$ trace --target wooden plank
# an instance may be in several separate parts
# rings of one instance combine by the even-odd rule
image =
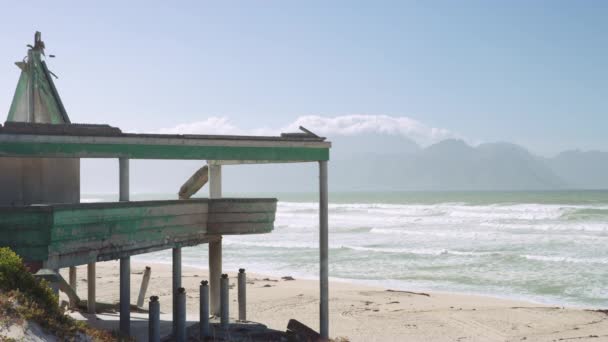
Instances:
[[[260,222],[274,222],[275,218],[275,211],[269,212],[261,212],[241,213],[243,212],[235,213],[226,213],[222,212],[216,213],[211,213],[209,216],[209,223],[218,223],[241,222],[257,223]]]
[[[273,222],[264,222],[262,223],[209,223],[207,229],[209,234],[233,235],[242,234],[256,234],[269,233],[273,230],[274,226]]]
[[[243,200],[229,199],[224,198],[220,199],[214,199],[209,202],[209,211],[210,215],[217,213],[237,213],[260,212],[272,212],[276,211],[276,199],[252,199],[247,201]]]
[[[150,140],[150,143],[135,143],[126,138],[122,138],[115,143],[104,143],[102,137],[95,137],[91,140],[86,137],[52,136],[36,136],[0,134],[0,156],[15,157],[35,156],[40,157],[98,158],[160,159],[229,160],[258,160],[282,162],[287,161],[320,161],[329,160],[329,147],[267,146],[230,146],[225,142],[219,146],[201,145],[187,145]],[[291,141],[289,145],[295,145]],[[240,145],[248,145],[246,142]]]

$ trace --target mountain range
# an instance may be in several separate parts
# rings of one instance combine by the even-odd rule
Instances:
[[[390,191],[411,190],[415,191],[522,190],[608,189],[608,152],[591,151],[587,152],[575,150],[562,152],[551,158],[534,155],[519,145],[504,142],[488,143],[472,146],[462,140],[448,139],[423,148],[405,137],[396,135],[367,134],[363,135],[333,137],[330,164],[330,185],[334,191]],[[272,190],[291,189],[302,191],[314,188],[316,183],[307,181],[312,171],[305,168],[289,165],[285,166],[252,166],[244,178],[236,169],[229,173],[242,190],[251,187],[237,180],[256,178],[255,184],[267,186]]]
[[[371,133],[349,136],[337,136],[329,138],[333,144],[329,166],[330,178],[330,190],[335,191],[410,191],[523,190],[608,189],[608,152],[570,150],[549,158],[535,155],[523,147],[510,143],[488,143],[472,146],[462,140],[452,139],[444,140],[423,148],[402,135]],[[305,192],[317,190],[317,169],[315,163],[299,164],[225,166],[223,180],[224,192]],[[175,192],[185,180],[201,166],[204,162],[182,161],[134,161],[131,168],[132,189],[137,192],[149,192],[150,184],[154,184],[154,192]],[[116,186],[116,165],[97,161],[83,161],[83,193],[106,192]],[[101,172],[105,174],[102,178],[97,176]],[[91,171],[93,176],[84,176]]]

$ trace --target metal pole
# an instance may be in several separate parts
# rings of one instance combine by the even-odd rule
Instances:
[[[147,290],[151,274],[151,268],[147,265],[143,274],[142,281],[141,285],[137,302],[137,307],[142,307],[144,303],[145,297]]]
[[[148,334],[148,338],[149,342],[160,342],[160,304],[158,300],[158,296],[151,296],[149,303],[149,311]]]
[[[130,257],[126,257],[120,258],[120,332],[122,336],[130,336]],[[125,158],[119,158],[119,201],[129,201],[129,159]]]
[[[319,188],[320,192],[319,207],[319,230],[320,236],[319,240],[320,258],[320,334],[322,339],[328,340],[329,332],[328,286],[328,176],[327,161],[319,161]]]
[[[245,269],[241,268],[238,275],[238,298],[239,316],[239,320],[246,321],[246,276]]]
[[[96,262],[91,262],[93,263],[88,263],[87,268],[87,280],[88,286],[87,291],[88,289],[87,304],[87,310],[89,314],[96,314],[96,308],[95,306],[96,302]]]
[[[208,281],[204,280],[206,281],[201,281],[200,290],[200,322],[199,324],[200,328],[199,335],[199,339],[202,340],[206,337],[210,336],[209,317],[209,290]]]
[[[177,342],[186,342],[186,294],[184,288],[180,287],[177,292],[176,302],[177,306],[177,311],[176,309],[177,317],[173,319],[175,323],[177,320],[176,333],[175,337]]]
[[[120,334],[125,337],[130,335],[130,257],[124,257],[120,259],[120,326]]]
[[[182,278],[181,265],[182,265],[181,258],[181,248],[177,247],[172,249],[172,283],[173,305],[173,333],[175,337],[177,334],[177,322],[176,318],[178,314],[177,309],[177,304],[178,290],[182,287],[181,282]]]
[[[220,293],[221,319],[220,318],[221,327],[225,329],[229,327],[229,280],[227,274],[222,274],[220,281],[220,289],[221,289]]]
[[[218,240],[212,241],[209,242],[209,256],[208,260],[209,264],[209,277],[210,299],[210,309],[212,314],[218,316],[221,314],[220,303],[220,277],[222,273],[222,245],[221,236],[218,236]],[[221,165],[215,165],[211,164],[209,167],[209,197],[212,199],[222,197],[221,169]]]

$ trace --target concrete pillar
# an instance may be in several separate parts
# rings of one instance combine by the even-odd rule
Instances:
[[[199,326],[200,329],[199,334],[199,338],[202,342],[204,338],[210,336],[209,315],[209,292],[208,281],[201,281],[200,290],[200,300],[199,315],[200,319]]]
[[[320,243],[319,247],[320,253],[320,335],[323,340],[328,340],[329,332],[328,286],[328,178],[327,161],[319,161],[319,192],[320,196],[319,203],[319,239]]]
[[[126,337],[130,335],[130,257],[124,257],[120,259],[120,297],[119,301],[120,311],[120,335]]]
[[[77,270],[75,266],[70,266],[69,269],[69,284],[72,289],[73,289],[75,293],[77,289]]]
[[[124,257],[120,259],[120,334],[123,336],[130,336],[130,257]],[[130,201],[129,186],[129,159],[125,158],[119,158],[119,201]]]
[[[125,158],[119,158],[119,201],[129,201],[130,196],[129,191],[129,159]]]
[[[160,342],[160,304],[157,296],[151,296],[149,303],[149,310],[148,333],[148,340],[151,342]]]
[[[226,330],[229,326],[229,280],[227,274],[221,274],[220,285],[221,289],[220,294],[221,310],[220,321],[221,327]]]
[[[238,310],[239,308],[238,315],[240,321],[246,321],[246,276],[245,269],[241,268],[238,274]]]
[[[218,240],[209,243],[209,256],[208,260],[209,264],[209,278],[210,300],[210,309],[212,314],[218,316],[220,315],[220,279],[222,272],[222,248],[221,235]],[[210,165],[209,170],[209,197],[212,198],[222,198],[221,173],[221,165]]]
[[[87,306],[87,310],[89,314],[96,314],[96,308],[95,306],[96,302],[96,262],[91,262],[93,263],[88,263],[87,268],[87,277],[88,289]]]
[[[177,323],[176,326],[176,334],[174,335],[176,342],[186,342],[187,338],[186,333],[186,294],[184,288],[180,287],[177,292],[176,297],[176,302],[177,310],[175,311],[177,315],[174,317],[173,321]]]
[[[179,290],[182,286],[181,283],[182,277],[182,273],[181,248],[177,247],[172,249],[172,281],[173,313],[173,335],[176,336],[177,334],[177,328],[178,307],[177,303]]]

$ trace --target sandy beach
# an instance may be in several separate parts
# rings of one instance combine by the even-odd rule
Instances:
[[[480,296],[439,293],[418,293],[370,287],[340,282],[330,282],[330,332],[332,337],[344,337],[351,341],[584,341],[608,341],[608,313],[575,308],[553,307],[531,303]],[[248,272],[247,298],[248,302],[248,319],[263,323],[274,329],[284,330],[290,317],[296,319],[318,330],[318,282],[311,280],[287,280]],[[131,302],[136,302],[143,272],[146,265],[153,269],[147,296],[156,295],[160,297],[161,313],[171,313],[171,266],[164,264],[146,264],[133,262],[131,268]],[[97,263],[97,302],[117,303],[119,286],[118,261]],[[207,270],[183,267],[183,284],[187,293],[188,320],[198,320],[198,287],[201,280],[207,279]],[[86,300],[87,287],[86,278],[86,267],[78,267],[78,295]],[[236,273],[229,273],[231,285],[230,296],[232,318],[237,315],[236,288]],[[67,279],[67,268],[61,272]]]

